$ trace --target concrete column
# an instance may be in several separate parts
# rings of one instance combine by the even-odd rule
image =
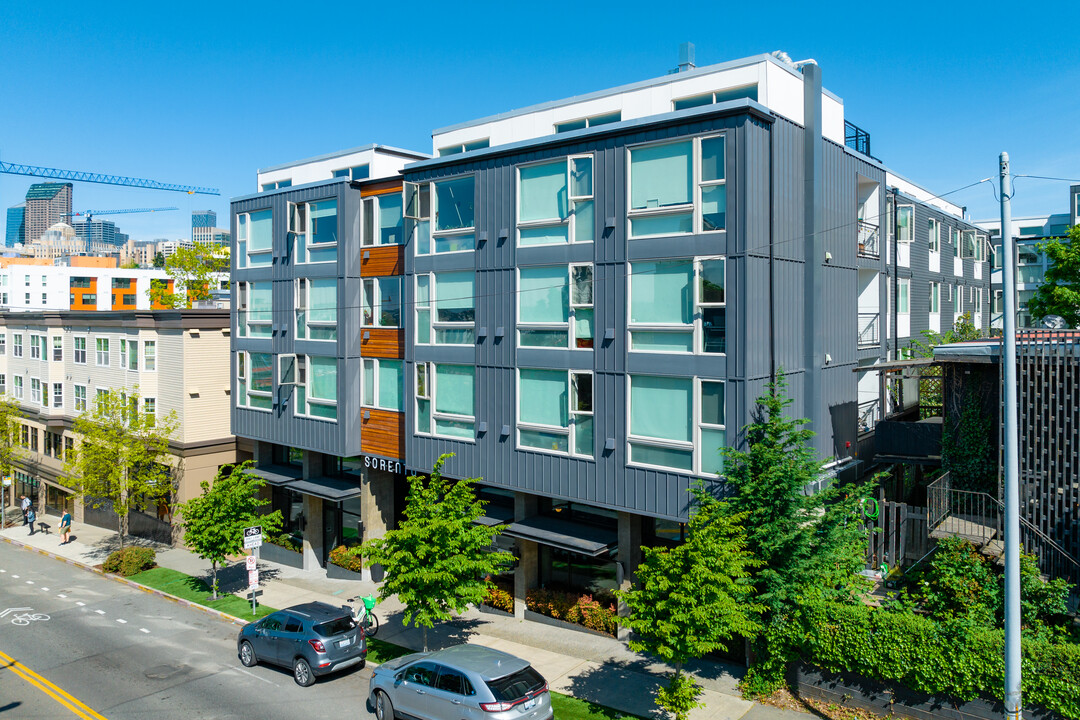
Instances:
[[[395,515],[394,501],[395,493],[395,485],[398,480],[396,475],[365,468],[363,472],[361,504],[362,502],[363,540],[382,537],[393,524]],[[379,582],[383,579],[383,570],[381,566],[373,566],[369,568],[365,565],[362,572],[364,579]]]
[[[636,570],[641,561],[642,527],[642,517],[638,515],[620,512],[618,516],[618,550],[619,564],[622,569],[619,586],[619,590],[629,590],[636,582]],[[630,629],[619,625],[617,638],[624,641],[629,639]],[[620,600],[618,608],[619,616],[626,617],[629,613],[629,607]]]
[[[253,460],[256,466],[259,467],[270,465],[273,461],[273,444],[263,441],[255,441],[253,444]]]
[[[322,567],[321,560],[323,553],[323,499],[310,495],[303,495],[303,508],[305,523],[303,534],[303,545],[302,550],[304,570],[316,570]]]
[[[302,456],[302,478],[307,479],[314,477],[318,477],[323,475],[322,454],[315,451],[303,451]]]
[[[519,560],[514,572],[514,616],[519,619],[524,619],[527,591],[536,587],[539,569],[539,556],[538,547],[535,542],[518,539],[516,543],[519,553]],[[514,499],[514,520],[522,520],[538,513],[538,496],[517,492]]]

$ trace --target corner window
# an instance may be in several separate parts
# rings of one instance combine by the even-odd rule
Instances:
[[[726,259],[686,259],[681,260],[636,262],[631,265],[630,283],[630,349],[635,351],[709,354],[726,354]]]
[[[707,475],[722,472],[721,448],[726,446],[725,388],[723,381],[659,376],[630,375],[630,411],[629,463]]]
[[[900,243],[911,243],[913,238],[913,229],[914,207],[910,205],[903,205],[897,207],[897,216],[896,221],[898,230],[897,241]]]
[[[936,218],[928,218],[928,246],[930,252],[939,252],[940,248],[940,224]]]
[[[450,438],[472,440],[475,436],[475,366],[468,366],[425,363],[418,363],[416,379],[416,433],[429,434]]]
[[[469,345],[475,343],[475,273],[471,271],[416,274],[416,295],[415,308],[417,320],[416,339],[417,344],[430,344],[433,338],[435,344]]]
[[[294,414],[323,419],[336,420],[338,391],[337,382],[337,357],[332,357],[297,355],[293,356],[281,355],[278,361],[287,360],[295,363],[291,373],[283,371],[279,372],[279,383],[284,384],[294,384],[296,401],[294,408]]]
[[[518,447],[530,449],[594,457],[593,407],[593,382],[591,373],[560,370],[520,369],[518,377]]]
[[[272,377],[272,355],[268,353],[263,353],[240,351],[237,355],[238,395],[237,400],[238,405],[257,409],[270,410],[273,404],[272,399],[273,384]]]
[[[310,263],[333,262],[337,261],[338,224],[336,199],[329,199],[316,202],[300,203],[288,203],[289,228],[288,228],[291,251],[296,263]]]
[[[401,360],[378,359],[363,359],[362,406],[400,412],[404,410],[403,403],[403,364]]]
[[[263,338],[270,338],[272,334],[272,284],[268,281],[256,282],[244,282],[238,283],[238,310],[237,314],[238,322],[238,333],[240,337]]]
[[[962,230],[961,257],[965,259],[974,259],[976,256],[976,234],[974,230]]]
[[[595,218],[593,196],[593,155],[563,157],[557,161],[518,167],[518,246],[561,244],[571,242],[592,242],[595,238]]]
[[[295,304],[296,338],[301,339],[333,341],[337,339],[337,278],[297,278],[296,283],[296,293]]]
[[[653,237],[725,230],[726,225],[725,136],[715,136],[634,148],[630,149],[630,206],[629,212],[630,238]]]
[[[362,318],[364,326],[396,328],[401,327],[401,276],[368,278],[363,279],[363,314]]]
[[[554,125],[554,130],[556,134],[614,123],[620,122],[622,118],[620,110],[615,112],[602,114],[584,118],[556,123]]]
[[[365,198],[363,202],[364,212],[362,242],[363,246],[390,245],[399,245],[404,243],[403,201],[403,193],[399,192]]]
[[[411,211],[416,211],[416,255],[469,251],[475,250],[475,178],[471,175],[440,181],[419,186],[416,190],[415,207],[410,207],[406,214],[412,217]]]
[[[237,214],[237,267],[265,267],[272,265],[272,209]]]

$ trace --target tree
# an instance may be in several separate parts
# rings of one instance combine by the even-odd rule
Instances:
[[[174,282],[171,292],[167,283],[152,283],[149,293],[152,302],[174,308],[189,308],[193,302],[210,299],[216,281],[214,275],[220,273],[228,273],[230,265],[229,248],[225,246],[211,246],[201,243],[196,243],[191,247],[180,247],[164,261],[165,271]]]
[[[808,443],[815,433],[803,427],[808,421],[789,419],[784,412],[793,401],[785,396],[786,384],[782,374],[757,401],[758,409],[754,421],[745,428],[747,449],[723,448],[725,477],[733,491],[725,510],[743,519],[747,546],[753,557],[762,564],[752,577],[757,599],[763,606],[764,633],[755,645],[762,667],[751,669],[748,686],[752,693],[770,691],[782,682],[785,648],[774,646],[770,626],[783,624],[808,595],[852,603],[864,583],[857,573],[864,568],[867,531],[861,519],[861,506],[874,482],[847,486],[842,491],[835,486],[813,494],[805,494],[805,487],[822,477],[822,463]]]
[[[120,268],[125,269],[137,269],[140,267],[138,262],[133,258],[120,266]]]
[[[173,470],[168,464],[169,438],[179,425],[174,412],[162,418],[146,412],[137,387],[130,392],[113,390],[101,393],[96,397],[90,410],[75,418],[73,429],[79,441],[65,458],[64,473],[75,494],[92,507],[109,505],[118,518],[118,529],[122,548],[127,532],[127,517],[129,512],[146,508],[170,497],[173,490]]]
[[[153,268],[164,268],[166,263],[164,253],[162,252],[156,252],[153,259]]]
[[[1067,238],[1064,242],[1059,238],[1053,238],[1038,245],[1038,249],[1051,261],[1045,275],[1044,282],[1035,292],[1028,304],[1028,310],[1033,318],[1040,319],[1049,315],[1060,315],[1069,327],[1080,327],[1080,224],[1070,228]]]
[[[923,340],[912,340],[911,345],[912,352],[920,357],[933,358],[935,346],[979,339],[980,331],[974,327],[970,313],[964,313],[955,322],[953,327],[942,334],[929,330],[922,330]],[[940,366],[920,367],[919,384],[920,418],[939,416],[943,414],[944,397],[942,380],[943,374]]]
[[[692,708],[700,706],[697,700],[701,690],[692,677],[682,674],[683,665],[689,660],[723,648],[726,641],[736,636],[753,637],[759,629],[758,617],[761,607],[753,601],[754,590],[748,579],[756,563],[747,550],[742,515],[728,514],[726,504],[717,501],[700,485],[692,489],[694,510],[689,523],[687,541],[674,547],[642,547],[643,559],[636,571],[638,583],[635,588],[617,593],[630,609],[629,616],[618,621],[634,630],[635,636],[629,643],[631,650],[648,653],[675,665],[667,687],[658,694],[656,704],[679,720],[684,720]]]
[[[18,445],[19,421],[23,416],[19,406],[12,400],[4,399],[0,401],[0,526],[2,526],[3,512],[5,504],[3,480],[12,478],[15,464],[26,452]],[[12,504],[15,503],[15,486],[13,481],[10,486]]]
[[[463,612],[469,605],[479,604],[485,599],[489,585],[488,577],[497,574],[512,562],[508,554],[492,551],[492,540],[504,527],[479,525],[473,522],[482,515],[484,503],[476,499],[471,478],[455,482],[442,477],[442,468],[449,453],[439,457],[427,482],[423,476],[408,476],[409,488],[403,522],[384,536],[364,543],[361,554],[370,562],[382,565],[387,576],[378,593],[381,600],[396,594],[405,607],[403,623],[423,628],[423,646],[427,651],[427,630],[437,622],[449,620],[452,612]]]
[[[218,591],[217,570],[219,564],[224,565],[228,556],[243,553],[244,528],[254,525],[261,525],[265,535],[274,535],[280,528],[283,520],[279,510],[265,515],[262,510],[269,502],[258,497],[258,492],[265,484],[261,478],[248,472],[254,463],[247,461],[239,465],[225,466],[220,469],[212,485],[205,480],[201,482],[201,494],[178,506],[185,544],[201,558],[212,562],[212,599],[216,600]]]

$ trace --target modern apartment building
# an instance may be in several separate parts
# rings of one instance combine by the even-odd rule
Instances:
[[[56,223],[65,222],[71,217],[72,195],[73,183],[38,183],[30,186],[25,197],[25,234],[24,241],[32,241],[38,238]]]
[[[36,312],[44,310],[67,310],[98,311],[166,309],[151,301],[149,293],[153,283],[163,283],[170,289],[174,282],[162,269],[133,269],[110,267],[11,264],[0,269],[0,309],[12,312]]]
[[[1018,328],[1038,327],[1041,318],[1033,318],[1026,308],[1038,288],[1043,284],[1046,271],[1050,265],[1049,259],[1039,250],[1038,245],[1052,238],[1062,238],[1068,234],[1069,228],[1080,223],[1080,185],[1071,185],[1068,210],[1062,213],[1012,218],[1014,237],[1017,247]],[[994,249],[992,281],[993,302],[991,326],[1000,329],[1003,323],[1003,290],[1000,218],[978,222],[979,226],[989,233]]]
[[[285,530],[303,545],[296,560],[308,568],[323,566],[333,546],[356,542],[367,534],[379,535],[394,523],[395,496],[402,488],[404,430],[402,289],[404,228],[401,168],[407,162],[428,156],[380,146],[372,146],[260,171],[260,186],[288,177],[291,184],[233,200],[232,302],[234,312],[232,429],[248,447],[271,488],[270,499],[285,519]],[[351,171],[341,176],[336,168],[375,168],[376,177],[353,180]]]
[[[171,506],[198,494],[200,481],[212,479],[220,466],[236,461],[236,443],[229,430],[230,383],[226,362],[230,338],[228,310],[155,311],[98,312],[45,311],[36,313],[0,312],[0,393],[18,404],[23,412],[19,439],[27,451],[15,471],[16,496],[26,493],[42,512],[71,511],[77,521],[115,529],[116,519],[113,513],[85,506],[75,499],[63,475],[63,458],[76,441],[72,431],[74,418],[91,409],[96,396],[107,391],[131,392],[138,387],[144,411],[163,417],[174,411],[180,424],[170,443],[171,463],[176,469],[176,492],[170,502],[142,513],[131,513],[131,532],[168,541],[177,539],[171,524]]]
[[[6,218],[5,247],[9,248],[19,243],[24,243],[26,236],[25,220],[26,214],[26,207],[25,202],[7,209]]]
[[[720,448],[737,444],[768,381],[784,372],[797,416],[809,417],[831,474],[855,473],[863,389],[879,401],[876,363],[898,359],[923,329],[946,329],[961,312],[983,325],[990,298],[985,239],[959,208],[895,174],[869,154],[869,135],[845,120],[842,100],[822,87],[818,67],[759,55],[435,130],[432,157],[405,164],[401,180],[371,182],[350,179],[360,160],[338,154],[259,172],[260,193],[233,201],[234,245],[235,273],[237,405],[233,432],[257,440],[256,458],[281,488],[355,464],[392,468],[394,478],[368,473],[356,492],[363,535],[378,535],[403,509],[404,474],[426,472],[446,452],[448,476],[478,478],[492,519],[508,521],[520,560],[516,576],[518,600],[536,584],[609,589],[630,577],[641,545],[680,539],[688,513],[688,487],[700,480],[719,483]],[[313,206],[324,199],[336,201],[334,257],[338,265],[334,348],[304,339],[299,321],[317,309],[300,280],[316,277],[310,258]],[[404,414],[403,461],[366,446],[381,411]],[[306,545],[332,547],[312,501],[292,504],[307,520]],[[328,380],[330,350],[337,352],[332,382],[313,392],[319,366]],[[402,262],[362,271],[391,249]],[[378,351],[386,329],[403,347]],[[358,358],[342,342],[361,332]],[[330,313],[328,290],[318,311]]]

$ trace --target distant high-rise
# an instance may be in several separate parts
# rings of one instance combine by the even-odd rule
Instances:
[[[217,222],[217,216],[216,211],[208,210],[202,211],[192,211],[192,228],[209,227],[215,227]]]
[[[92,243],[104,243],[112,245],[122,245],[127,242],[128,236],[119,232],[115,223],[107,220],[92,220],[72,223],[78,238],[86,239]]]
[[[193,242],[205,245],[229,245],[231,240],[230,230],[208,226],[206,227],[194,227],[192,230],[192,238]]]
[[[69,221],[72,208],[72,183],[38,183],[30,186],[25,199],[25,241],[29,242],[37,239],[56,223]]]
[[[25,202],[7,209],[5,244],[6,247],[11,247],[18,243],[25,243],[26,233],[25,223],[26,209]]]

